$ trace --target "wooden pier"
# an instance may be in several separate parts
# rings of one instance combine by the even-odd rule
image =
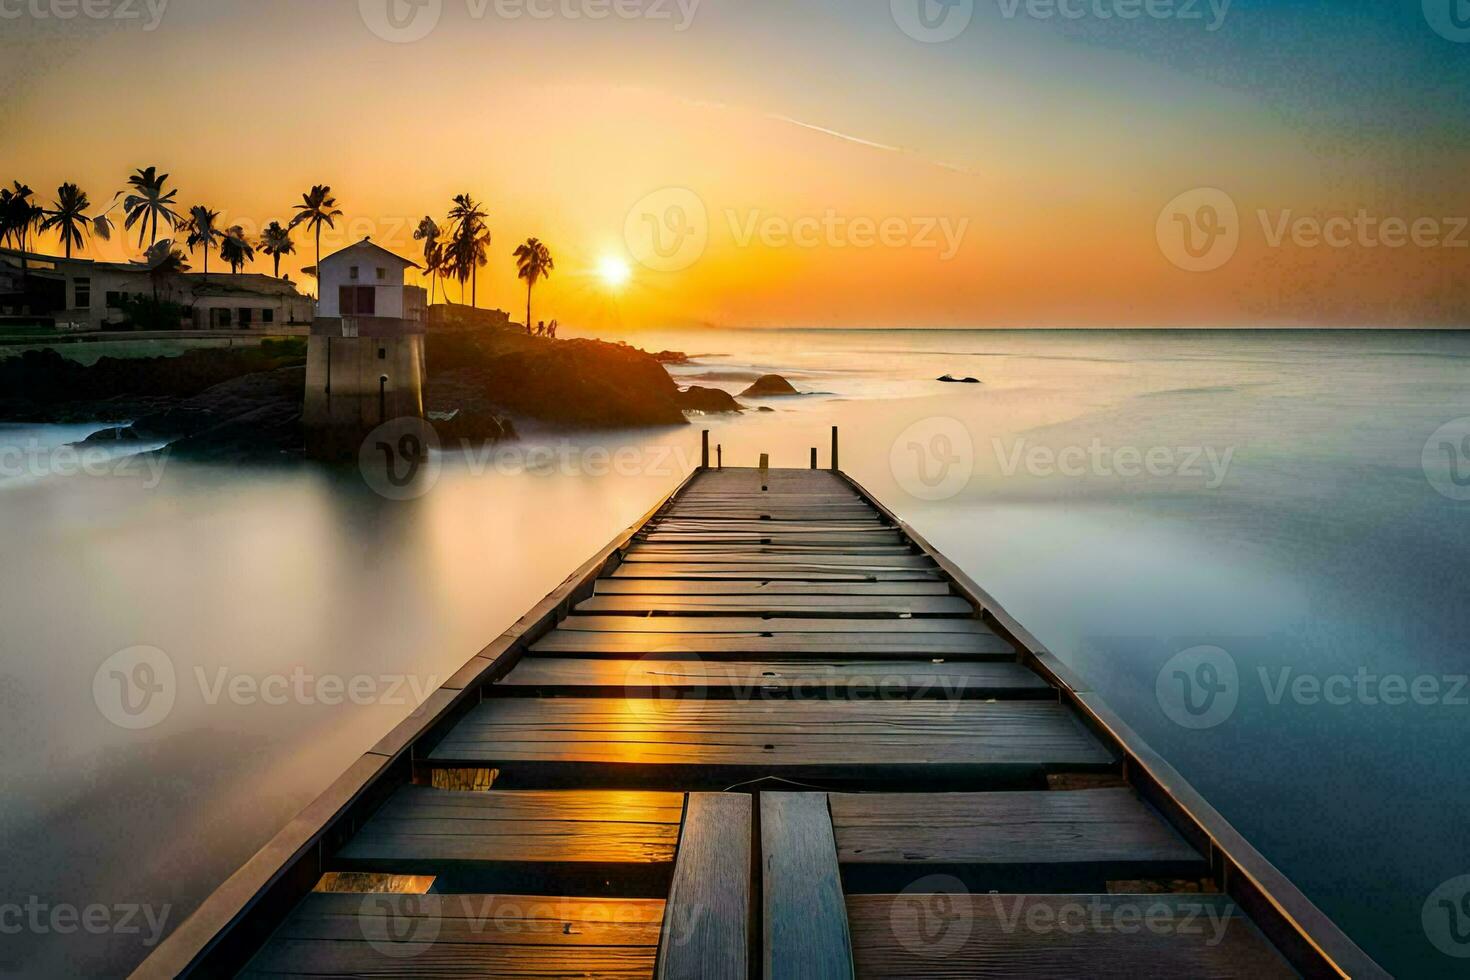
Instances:
[[[472,661],[237,872],[140,967],[135,976],[708,977],[1380,977],[1385,974],[1077,679],[972,581],[848,477],[833,469],[712,469],[705,465]]]

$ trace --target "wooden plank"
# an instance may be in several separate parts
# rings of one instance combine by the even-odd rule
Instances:
[[[572,865],[669,864],[673,859],[683,801],[682,794],[578,791],[461,793],[418,786],[403,786],[337,854],[335,866],[379,871],[424,870],[453,864],[498,865]]]
[[[1186,977],[1198,980],[1270,980],[1297,976],[1228,897],[1207,895],[1021,895],[975,894],[960,891],[945,894],[853,895],[846,900],[857,975],[864,978],[960,977],[1001,980],[1019,976],[1100,978],[1104,980],[1134,980],[1141,977]]]
[[[761,633],[733,634],[585,632],[557,629],[532,646],[533,655],[564,654],[679,660],[707,656],[744,659],[838,655],[851,659],[885,658],[918,659],[949,658],[1014,660],[1015,649],[1001,637],[983,634],[921,634],[902,632],[841,633]]]
[[[781,555],[886,555],[899,555],[914,556],[911,548],[898,543],[797,543],[756,541],[749,543],[638,543],[625,553],[625,561],[636,556],[753,555],[758,556]],[[697,560],[687,556],[671,560]]]
[[[1054,689],[1032,671],[1016,663],[953,662],[940,664],[897,661],[672,661],[529,657],[496,686],[495,692],[534,694],[541,696],[644,697],[674,693],[692,693],[707,697],[763,698],[777,697],[871,699],[878,698],[985,698],[1054,697]]]
[[[948,583],[940,581],[898,582],[860,582],[846,583],[789,581],[775,582],[674,579],[637,579],[625,580],[605,578],[596,582],[595,595],[672,595],[787,596],[946,596],[951,594]]]
[[[751,550],[722,552],[699,549],[685,549],[655,552],[633,549],[624,555],[623,563],[695,563],[764,565],[772,562],[783,563],[807,563],[828,568],[850,566],[885,570],[904,569],[932,569],[936,565],[926,556],[914,555],[904,551],[877,554],[838,552],[768,554],[758,547]]]
[[[317,894],[309,895],[253,959],[242,977],[318,976],[467,976],[505,978],[589,976],[645,979],[652,975],[664,902],[655,900],[598,899],[592,900],[492,895],[363,896]]]
[[[763,898],[763,938],[764,976],[770,980],[837,980],[854,977],[852,947],[826,795],[818,793],[767,793],[761,793],[760,816]]]
[[[1192,864],[1198,874],[1207,871],[1199,854],[1141,803],[1131,788],[1082,791],[925,794],[833,794],[830,802],[840,861],[855,864],[1025,865],[1036,864],[1126,864],[1143,874],[1150,863],[1187,872]]]
[[[711,614],[759,615],[766,613],[788,616],[860,614],[894,616],[971,616],[975,610],[964,599],[952,596],[888,596],[838,595],[801,596],[781,595],[646,595],[595,595],[578,604],[575,611],[580,614],[629,614],[674,613],[682,615]]]
[[[1060,705],[1042,701],[773,701],[751,702],[686,699],[499,699],[482,702],[442,740],[429,757],[440,766],[482,763],[504,768],[516,763],[562,763],[656,767],[702,766],[767,773],[784,770],[859,773],[870,767],[930,765],[966,771],[1006,769],[1040,773],[1065,769],[1108,770],[1115,758]]]
[[[798,618],[763,619],[759,617],[690,617],[668,616],[654,618],[596,615],[571,615],[561,622],[559,630],[587,632],[780,634],[785,633],[855,633],[860,634],[898,632],[910,635],[925,634],[952,634],[993,635],[991,629],[982,622],[971,618],[935,618],[904,620],[900,622],[868,619]]]
[[[687,563],[623,563],[612,574],[619,578],[712,578],[766,581],[795,580],[822,581],[938,581],[943,579],[934,569],[845,567],[813,563],[782,562],[758,565],[718,563],[691,564]]]
[[[749,921],[751,904],[752,838],[752,803],[749,795],[693,793],[688,797],[688,808],[680,837],[678,855],[660,937],[657,976],[663,980],[744,980],[748,975]]]

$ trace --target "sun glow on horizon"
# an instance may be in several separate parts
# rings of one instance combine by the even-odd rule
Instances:
[[[631,280],[632,271],[627,261],[615,256],[605,256],[598,261],[597,274],[604,284],[611,289],[620,289]]]

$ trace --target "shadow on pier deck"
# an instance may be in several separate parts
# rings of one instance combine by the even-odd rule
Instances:
[[[237,873],[140,968],[137,975],[617,977],[1167,977],[1386,976],[1076,678],[969,579],[843,474],[817,470],[702,469],[473,661]]]

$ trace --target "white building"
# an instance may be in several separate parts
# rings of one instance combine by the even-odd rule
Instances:
[[[405,272],[418,265],[366,240],[321,259],[319,272],[314,266],[305,271],[319,276],[319,299],[309,341],[304,415],[308,452],[322,458],[357,458],[365,435],[386,422],[404,418],[422,419],[425,372],[426,290],[405,284]]]

